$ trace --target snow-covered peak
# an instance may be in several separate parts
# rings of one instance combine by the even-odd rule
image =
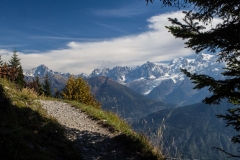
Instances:
[[[107,68],[108,69],[97,69],[93,70],[93,71],[89,77],[102,76],[110,77],[111,78],[119,82],[124,83],[128,83],[132,81],[145,79],[146,80],[152,80],[171,76],[176,77],[173,79],[182,79],[182,77],[180,70],[181,68],[189,70],[191,72],[208,74],[206,73],[218,72],[222,69],[223,65],[217,62],[216,63],[217,56],[208,54],[200,53],[202,54],[195,55],[197,56],[193,59],[189,59],[181,57],[173,59],[168,65],[160,65],[150,62],[149,61],[140,66],[137,66],[133,68],[117,66],[111,69]],[[181,78],[176,78],[178,74]]]
[[[213,61],[217,59],[216,55],[204,54],[205,53],[200,53],[196,56],[195,60],[199,62],[206,61]]]
[[[177,58],[170,62],[171,63],[167,66],[170,68],[171,72],[176,73],[174,72],[179,72],[180,70],[180,68],[186,68],[188,65],[189,67],[189,65],[192,61],[192,60],[181,57],[179,58]]]
[[[182,62],[188,60],[182,57],[178,57],[180,58],[176,58],[171,61],[169,65],[181,64]]]
[[[91,77],[102,76],[106,76],[109,72],[109,68],[106,68],[102,69],[94,69],[90,75],[89,74],[89,79]]]
[[[48,68],[46,65],[42,64],[40,65],[39,66],[29,70],[25,71],[24,74],[25,76],[36,77],[36,76],[43,77],[47,74],[50,75],[59,74],[67,78],[70,76],[70,73],[66,73],[56,72]]]
[[[39,75],[43,75],[41,74],[44,73],[47,69],[48,71],[48,67],[46,67],[46,66],[42,64],[40,65],[39,66],[32,69],[28,70],[24,73],[26,77],[27,76],[31,76],[34,77]]]

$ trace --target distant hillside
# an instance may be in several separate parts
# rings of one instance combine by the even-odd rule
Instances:
[[[219,151],[213,149],[213,147],[218,147],[222,148],[227,151],[236,154],[238,146],[233,144],[230,140],[232,136],[237,134],[235,130],[230,127],[226,128],[226,123],[224,120],[218,119],[215,115],[220,113],[224,114],[228,108],[232,108],[232,105],[227,103],[223,103],[220,105],[210,106],[202,103],[198,103],[193,105],[171,109],[167,109],[159,111],[149,115],[135,123],[134,123],[133,127],[137,130],[145,133],[149,135],[155,143],[155,145],[159,145],[160,142],[163,142],[163,148],[165,148],[165,154],[170,153],[171,157],[175,157],[175,153],[180,154],[182,158],[194,159],[214,160],[227,159],[225,154]],[[156,136],[160,129],[163,133],[162,137]]]
[[[182,106],[200,102],[206,97],[210,95],[209,91],[205,88],[200,90],[196,90],[192,88],[196,85],[194,85],[189,78],[185,78],[180,84],[176,85],[174,83],[171,79],[163,81],[160,85],[154,88],[146,97],[156,100],[159,100],[168,103],[174,103]]]
[[[149,99],[125,86],[120,84],[109,78],[103,77],[98,77],[88,78],[88,82],[91,87],[92,92],[94,93],[96,97],[102,104],[102,108],[105,110],[109,110],[115,113],[116,113],[122,117],[130,120],[131,119],[136,119],[142,117],[143,117],[149,114],[166,108],[170,108],[177,107],[177,105],[169,104]]]

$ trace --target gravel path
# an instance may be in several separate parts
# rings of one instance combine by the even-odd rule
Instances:
[[[73,107],[69,104],[57,101],[52,101],[40,100],[39,102],[42,104],[43,108],[47,110],[48,114],[56,118],[60,124],[66,128],[67,138],[72,141],[76,141],[80,151],[83,156],[84,160],[118,160],[139,159],[139,154],[134,153],[130,153],[124,146],[124,142],[121,135],[117,133],[113,134],[108,129],[101,126],[98,121],[91,119],[90,117],[80,110]]]

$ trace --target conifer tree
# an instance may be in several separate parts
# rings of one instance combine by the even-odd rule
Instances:
[[[50,81],[49,76],[47,73],[44,78],[43,88],[44,94],[45,96],[50,97],[51,95],[51,85]]]
[[[43,87],[41,83],[40,82],[39,77],[38,76],[34,78],[33,81],[27,83],[26,86],[31,89],[32,89],[39,95],[43,95],[44,93]]]
[[[10,61],[9,59],[9,64],[10,66],[15,68],[19,68],[21,64],[20,63],[20,59],[18,58],[17,51],[18,50],[14,49],[13,54],[11,57]]]
[[[17,68],[18,72],[17,76],[15,80],[15,83],[21,88],[25,87],[26,85],[26,83],[24,79],[24,76],[22,68],[20,61],[20,59],[19,59],[17,54],[17,50],[15,49],[13,52],[13,54],[10,60],[9,59],[9,63],[10,67]]]
[[[0,67],[3,66],[3,60],[1,58],[1,54],[0,56]]]
[[[62,96],[61,92],[56,89],[53,90],[55,91],[54,98],[58,98],[58,99],[62,98]]]
[[[36,91],[38,94],[39,95],[43,95],[44,92],[43,87],[43,86],[40,82],[40,80],[38,76],[36,76],[34,81],[36,85],[36,89],[37,87]]]
[[[15,80],[15,82],[20,88],[24,88],[26,85],[26,83],[24,79],[24,76],[21,64],[18,68],[18,74]]]

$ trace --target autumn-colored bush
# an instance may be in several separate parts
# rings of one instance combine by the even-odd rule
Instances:
[[[5,63],[3,66],[0,66],[0,76],[1,78],[5,78],[12,81],[15,80],[18,74],[18,72],[17,68],[9,66],[9,65]]]
[[[94,95],[90,92],[90,88],[86,81],[81,78],[82,77],[75,78],[74,76],[70,76],[70,77],[67,82],[65,87],[62,92],[62,95],[64,99],[73,100],[75,100],[85,104],[88,105],[95,106],[93,107],[100,108],[101,106],[101,104],[95,99]]]

